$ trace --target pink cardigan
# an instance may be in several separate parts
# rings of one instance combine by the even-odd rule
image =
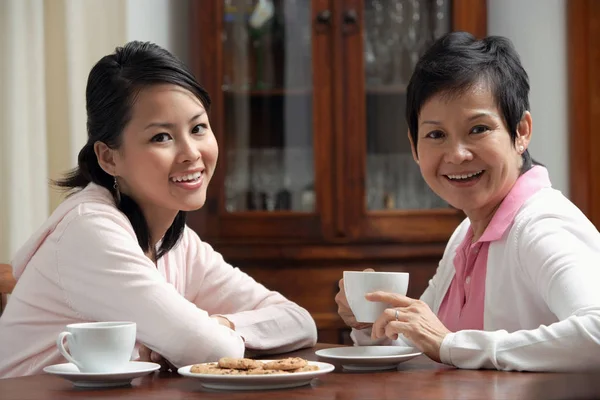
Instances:
[[[19,251],[12,263],[17,285],[0,320],[0,378],[37,374],[46,366],[65,361],[56,348],[55,339],[67,324],[90,321],[133,321],[137,323],[137,339],[178,366],[214,360],[224,356],[242,357],[246,348],[256,351],[283,352],[314,345],[316,341],[316,326],[309,313],[277,292],[270,291],[241,271],[225,262],[222,257],[187,227],[179,244],[159,260],[157,267],[143,254],[129,220],[115,207],[109,191],[97,185],[91,184],[83,190],[65,200],[44,224]],[[223,315],[235,324],[234,332],[208,317],[215,314]],[[137,350],[131,357],[137,358]]]

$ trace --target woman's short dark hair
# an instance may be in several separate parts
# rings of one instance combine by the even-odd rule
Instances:
[[[151,248],[150,235],[147,222],[136,202],[128,196],[120,193],[120,201],[117,201],[118,193],[114,186],[114,177],[105,172],[99,165],[94,149],[94,144],[99,141],[114,149],[121,146],[123,130],[132,117],[132,108],[138,94],[142,89],[157,84],[172,84],[182,87],[195,95],[208,112],[210,104],[209,95],[198,83],[185,65],[168,51],[155,44],[147,42],[132,41],[121,47],[116,47],[115,52],[100,59],[91,70],[88,78],[86,91],[87,127],[88,139],[78,156],[78,166],[67,174],[64,179],[54,182],[57,186],[69,189],[82,189],[92,182],[104,187],[112,193],[118,208],[128,217],[135,231],[139,244],[145,253],[154,253],[155,249]],[[186,212],[179,211],[173,223],[167,231],[155,256],[157,260],[176,245],[184,230],[186,219]]]
[[[423,105],[436,94],[443,93],[449,96],[461,95],[481,81],[488,83],[508,129],[514,146],[516,142],[518,125],[526,111],[530,110],[529,99],[530,86],[527,73],[521,64],[519,56],[508,38],[497,36],[491,36],[478,40],[471,34],[464,32],[451,32],[438,39],[425,53],[418,62],[408,85],[407,94],[406,116],[415,152],[418,139],[418,118]],[[523,160],[522,173],[531,168],[536,163],[531,157],[527,149],[522,155]]]

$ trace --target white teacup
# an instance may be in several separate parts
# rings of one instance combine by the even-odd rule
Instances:
[[[343,276],[345,293],[350,307],[357,321],[363,323],[373,323],[383,312],[389,305],[385,303],[376,302],[372,302],[365,299],[366,294],[377,291],[382,291],[406,295],[409,281],[409,273],[397,272],[344,271]]]
[[[67,325],[66,330],[58,334],[57,345],[60,352],[67,360],[75,365],[83,373],[103,373],[124,371],[131,358],[136,339],[136,324],[132,322],[95,322],[91,323],[80,323]],[[69,351],[65,350],[64,343],[65,336],[67,340]]]

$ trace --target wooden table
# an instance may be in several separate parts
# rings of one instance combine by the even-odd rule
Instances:
[[[600,372],[580,373],[529,373],[459,370],[436,363],[423,356],[399,365],[398,371],[370,372],[366,373],[342,372],[340,368],[313,381],[311,385],[292,389],[247,392],[215,391],[206,390],[195,380],[168,373],[158,373],[134,380],[131,387],[93,390],[74,388],[71,383],[58,377],[45,375],[0,380],[0,399],[43,399],[141,399],[145,400],[160,399],[314,399],[326,400],[443,399],[580,399],[600,398]],[[313,348],[271,358],[280,358],[293,355],[316,361],[315,350],[337,345],[320,344]]]

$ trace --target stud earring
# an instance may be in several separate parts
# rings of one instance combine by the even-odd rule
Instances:
[[[519,152],[522,153],[524,152],[524,146],[520,145],[518,148]]]
[[[121,200],[120,192],[119,187],[116,176],[114,178],[114,182],[113,186],[115,193],[115,197],[116,199],[117,205],[120,204]]]

